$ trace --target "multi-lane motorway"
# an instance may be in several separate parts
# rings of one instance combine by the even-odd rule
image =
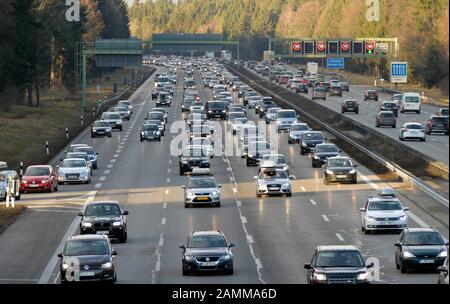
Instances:
[[[256,197],[254,178],[258,169],[246,167],[245,161],[238,156],[217,156],[212,159],[211,168],[218,183],[222,185],[222,206],[218,208],[184,208],[182,185],[186,184],[187,176],[180,176],[178,170],[178,157],[171,155],[170,141],[179,134],[167,132],[161,142],[139,142],[139,130],[146,114],[156,103],[150,99],[154,82],[152,76],[129,98],[134,105],[134,113],[130,122],[124,122],[124,132],[114,132],[112,138],[91,139],[87,129],[73,143],[88,143],[99,153],[99,168],[95,172],[92,185],[60,186],[59,192],[48,194],[26,194],[20,202],[29,208],[20,219],[0,236],[0,283],[59,283],[58,253],[68,236],[77,233],[79,220],[76,214],[88,201],[117,200],[128,212],[128,242],[123,244],[113,243],[114,248],[118,251],[117,262],[118,283],[218,283],[306,283],[306,274],[302,264],[310,262],[314,248],[319,245],[352,244],[358,247],[366,258],[376,258],[380,265],[380,283],[436,283],[437,273],[416,273],[402,274],[394,267],[394,244],[398,238],[398,234],[376,234],[366,235],[361,232],[360,211],[369,196],[377,189],[389,185],[401,189],[403,185],[395,181],[387,181],[362,166],[358,167],[360,179],[358,185],[323,185],[322,169],[312,169],[310,156],[300,156],[298,145],[287,145],[287,134],[281,134],[279,140],[279,153],[285,154],[289,161],[291,174],[295,175],[293,197]],[[238,245],[234,249],[235,274],[231,276],[181,276],[181,246],[191,231],[219,229],[224,232],[228,240]],[[437,221],[401,194],[402,204],[411,208],[410,227],[434,226],[448,239],[448,225]],[[183,71],[178,70],[178,80],[169,114],[168,126],[183,119],[181,108]],[[196,78],[202,101],[212,100],[211,90],[203,88],[198,71]],[[249,110],[249,119],[258,120],[257,116]],[[56,165],[61,156],[57,155],[51,165]],[[368,125],[374,123],[366,117]],[[233,137],[228,133],[223,136]]]

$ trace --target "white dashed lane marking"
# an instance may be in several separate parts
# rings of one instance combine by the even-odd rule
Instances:
[[[324,221],[329,222],[330,221],[328,217],[326,215],[322,215],[322,219],[323,217]]]
[[[342,242],[346,241],[345,240],[341,234],[340,233],[336,233],[336,237]]]
[[[312,199],[310,199],[311,204],[313,205],[317,205],[316,201]]]
[[[94,188],[97,189],[98,189],[102,187],[102,183],[97,183]]]
[[[104,176],[102,176],[98,179],[101,181],[105,181],[106,179],[106,177]]]

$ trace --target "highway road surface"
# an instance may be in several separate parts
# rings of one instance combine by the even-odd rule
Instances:
[[[401,274],[394,266],[394,244],[398,238],[398,234],[376,234],[366,235],[361,232],[360,210],[369,196],[379,187],[392,186],[403,191],[399,196],[403,204],[411,208],[409,226],[416,227],[433,225],[448,239],[448,209],[446,223],[442,223],[417,206],[421,199],[414,203],[407,198],[410,193],[399,182],[382,179],[363,166],[358,167],[360,182],[356,185],[323,185],[321,169],[312,169],[310,156],[300,156],[298,145],[287,145],[287,134],[280,134],[279,149],[289,160],[292,174],[296,176],[293,185],[293,197],[256,197],[253,177],[258,170],[254,167],[248,168],[239,156],[217,156],[212,159],[211,168],[218,183],[222,184],[222,208],[184,208],[182,185],[186,184],[187,176],[180,176],[178,170],[178,158],[171,155],[170,143],[177,133],[167,132],[161,142],[139,142],[139,130],[145,115],[156,104],[151,99],[151,91],[154,83],[152,76],[130,98],[135,108],[131,122],[124,122],[124,132],[114,132],[112,138],[91,139],[88,129],[73,141],[92,145],[99,154],[99,168],[95,171],[92,184],[61,186],[59,192],[48,194],[25,194],[20,202],[30,208],[0,236],[0,283],[59,283],[57,254],[68,236],[77,234],[79,219],[76,215],[87,201],[118,200],[128,212],[128,242],[123,244],[113,243],[114,248],[118,251],[117,262],[118,284],[134,283],[155,284],[175,283],[218,284],[253,283],[306,283],[306,273],[302,265],[309,262],[317,245],[352,244],[359,248],[366,259],[375,258],[379,265],[379,283],[436,283],[437,273],[417,273]],[[181,276],[181,246],[191,231],[221,229],[229,241],[235,243],[235,275]],[[172,106],[169,110],[169,124],[182,119],[180,104],[182,93],[181,85],[184,74],[180,69]],[[212,91],[203,88],[197,72],[196,77],[203,101],[212,99]],[[407,143],[432,150],[443,159],[443,153],[436,144]],[[369,103],[363,103],[363,111],[359,118],[371,125],[370,111]],[[362,90],[351,90],[351,96],[360,96]],[[326,101],[332,108],[337,100],[330,99]],[[57,165],[59,154],[51,164]],[[248,116],[255,120],[256,116],[252,113]],[[228,133],[223,136],[233,137]]]

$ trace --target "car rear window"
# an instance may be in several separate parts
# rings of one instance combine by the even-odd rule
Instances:
[[[435,124],[447,124],[449,119],[447,118],[449,117],[433,117],[432,119],[432,123]]]
[[[404,102],[407,103],[418,103],[420,102],[420,98],[416,96],[407,96],[404,98]]]

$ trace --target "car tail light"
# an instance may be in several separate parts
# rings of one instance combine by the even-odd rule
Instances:
[[[409,130],[405,128],[404,128],[400,131],[405,132]]]

